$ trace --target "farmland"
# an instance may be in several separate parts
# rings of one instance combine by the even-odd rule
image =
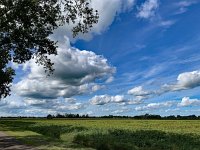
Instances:
[[[78,149],[86,150],[90,149],[105,150],[128,150],[132,149],[141,150],[159,150],[163,149],[182,150],[198,150],[200,147],[200,120],[145,120],[123,119],[54,119],[50,120],[42,119],[21,119],[17,120],[0,120],[0,130],[5,132],[10,135],[15,137],[19,140],[26,144],[35,146],[41,149],[75,149],[80,150]]]

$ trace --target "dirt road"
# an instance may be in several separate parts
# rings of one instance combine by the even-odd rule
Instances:
[[[27,146],[25,145],[16,140],[15,138],[11,137],[0,131],[0,150],[35,150],[37,149],[29,146]]]

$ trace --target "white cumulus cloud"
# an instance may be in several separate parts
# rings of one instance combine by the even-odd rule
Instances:
[[[189,97],[185,97],[181,99],[183,100],[179,103],[178,102],[178,106],[184,107],[185,106],[200,106],[200,100],[196,99],[190,99]]]
[[[178,79],[177,77],[177,82],[174,84],[167,84],[163,86],[164,91],[178,91],[183,90],[190,89],[200,86],[200,71],[193,71],[191,72],[187,72],[179,74]]]
[[[158,9],[159,5],[159,1],[157,0],[147,0],[138,8],[138,12],[136,16],[139,18],[149,19],[150,18],[154,16],[155,15],[155,11]]]
[[[172,101],[166,101],[168,102],[156,103],[150,103],[144,106],[139,106],[135,108],[136,111],[140,111],[153,110],[163,108],[170,107],[175,103]]]
[[[104,105],[110,103],[121,103],[126,101],[126,100],[123,95],[109,96],[111,95],[97,95],[99,96],[94,96],[94,97],[90,99],[90,104],[95,105]]]
[[[132,103],[140,103],[144,100],[150,98],[153,94],[153,92],[144,90],[142,86],[139,86],[135,87],[127,91],[129,92],[126,92],[130,95],[133,95],[134,96],[136,100],[132,101],[131,99],[130,103],[134,102]]]
[[[90,3],[91,7],[98,11],[99,15],[99,19],[98,23],[94,25],[89,33],[85,34],[79,34],[75,39],[73,38],[71,30],[74,25],[72,24],[66,25],[62,27],[61,27],[54,32],[53,39],[60,40],[62,41],[64,36],[68,36],[70,39],[70,41],[74,41],[78,39],[90,40],[95,34],[101,34],[105,31],[107,30],[114,20],[117,14],[122,13],[128,11],[132,8],[135,3],[135,0],[92,0]]]
[[[96,91],[103,87],[95,83],[96,80],[102,79],[102,82],[106,82],[107,79],[111,77],[115,72],[115,68],[109,65],[107,61],[103,56],[97,55],[93,52],[84,50],[83,51],[70,47],[69,43],[64,47],[58,48],[58,55],[51,55],[50,58],[54,64],[55,72],[48,78],[42,67],[37,65],[34,60],[32,60],[25,64],[26,68],[31,71],[20,81],[14,85],[15,92],[21,96],[29,98],[38,99],[55,99],[59,97],[69,98],[73,96]]]
[[[152,93],[148,91],[145,91],[142,86],[138,86],[136,87],[135,87],[129,90],[128,93],[128,94],[136,96],[144,96],[149,95]]]

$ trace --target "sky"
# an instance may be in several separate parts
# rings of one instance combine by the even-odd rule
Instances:
[[[89,114],[90,116],[113,115],[130,115],[128,116],[142,115],[147,113],[165,116],[170,115],[200,115],[200,9],[200,0],[96,0],[92,0],[90,6],[99,11],[99,22],[86,34],[80,34],[74,39],[70,31],[74,24],[65,25],[56,30],[49,38],[58,42],[58,56],[49,56],[54,64],[55,71],[53,75],[47,77],[42,66],[38,66],[33,59],[21,65],[11,64],[16,70],[16,75],[12,87],[12,92],[10,96],[0,101],[0,116],[46,116],[47,114],[70,113]]]

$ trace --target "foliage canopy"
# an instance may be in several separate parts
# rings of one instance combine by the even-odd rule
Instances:
[[[21,64],[26,62],[33,58],[35,58],[37,64],[43,66],[48,75],[53,72],[53,64],[49,58],[48,60],[48,55],[54,54],[55,56],[57,53],[57,47],[56,42],[48,38],[53,32],[57,28],[65,24],[73,23],[74,25],[72,32],[74,37],[78,35],[78,33],[86,33],[90,30],[92,26],[98,22],[99,15],[97,11],[90,7],[90,0],[0,0],[0,98],[4,98],[10,94],[10,87],[14,77],[15,71],[9,64],[11,61],[18,64]]]

